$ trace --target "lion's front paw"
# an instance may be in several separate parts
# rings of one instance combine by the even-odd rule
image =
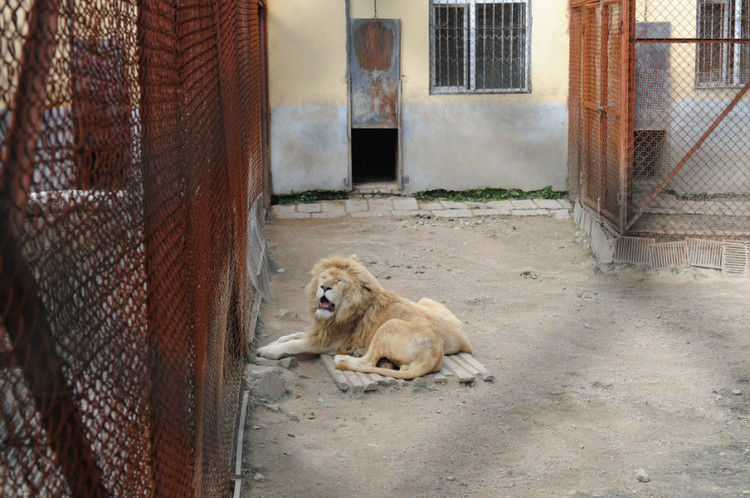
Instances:
[[[334,364],[337,363],[339,363],[348,359],[348,356],[346,355],[335,355],[334,358]]]
[[[283,356],[275,349],[273,343],[266,346],[257,349],[256,351],[257,355],[267,359],[278,360]]]
[[[294,340],[300,340],[304,338],[305,334],[305,332],[299,332],[297,333],[291,334],[284,336],[281,337],[274,342],[277,343],[281,343],[288,342]]]

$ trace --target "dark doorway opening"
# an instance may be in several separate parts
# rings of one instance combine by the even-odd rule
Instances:
[[[351,142],[352,170],[353,184],[357,184],[377,182],[392,182],[396,181],[398,143],[398,129],[386,128],[353,128]]]

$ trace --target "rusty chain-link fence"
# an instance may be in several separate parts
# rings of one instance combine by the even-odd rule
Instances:
[[[229,486],[232,439],[244,363],[259,296],[267,282],[263,216],[269,194],[267,134],[268,122],[264,2],[257,0],[107,0],[2,0],[0,20],[0,302],[0,496],[225,496]]]
[[[643,250],[632,262],[647,262],[654,259],[654,242],[670,241],[666,263],[691,264],[726,269],[726,263],[734,257],[730,273],[750,274],[750,141],[750,0],[571,0],[570,105],[569,167],[571,191],[590,214],[603,221],[630,246],[625,252]]]

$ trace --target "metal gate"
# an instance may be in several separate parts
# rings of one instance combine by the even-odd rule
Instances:
[[[613,226],[619,228],[624,227],[624,214],[622,197],[625,169],[621,166],[626,164],[623,130],[627,128],[627,94],[622,87],[623,82],[627,82],[622,73],[623,61],[622,54],[626,52],[627,31],[629,24],[623,14],[622,0],[613,2],[589,1],[573,1],[571,7],[571,127],[577,131],[571,134],[571,151],[577,160],[578,192],[583,203]]]
[[[750,111],[750,0],[571,0],[570,123],[569,169],[572,190],[583,206],[621,234],[633,235],[744,238],[750,236]]]

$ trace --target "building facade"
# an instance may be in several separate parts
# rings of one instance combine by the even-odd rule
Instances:
[[[567,189],[568,107],[568,2],[540,0],[276,0],[268,7],[269,75],[271,118],[271,164],[273,192],[279,194],[315,189],[344,190],[371,184],[406,193],[442,188],[457,190],[488,187],[535,189],[551,186],[557,190]]]

